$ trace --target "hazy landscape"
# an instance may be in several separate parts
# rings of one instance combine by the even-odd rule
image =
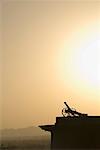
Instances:
[[[0,130],[0,149],[16,149],[21,150],[25,149],[23,150],[33,149],[37,150],[38,149],[44,150],[48,149],[49,150],[50,148],[50,134],[41,130],[41,129],[38,128],[40,127],[28,127],[28,128],[12,129],[8,129]]]
[[[50,144],[54,149],[57,145],[57,148],[62,147],[82,147],[82,146],[87,147],[100,148],[100,120],[100,108],[100,0],[25,0],[0,0],[0,150],[50,150]],[[56,128],[52,128],[53,132],[52,137],[49,132],[41,130],[38,126],[55,124]],[[72,122],[66,119],[67,115],[74,118]],[[58,116],[60,119],[59,123],[64,122],[59,130]],[[64,102],[68,103],[67,109],[64,107]],[[70,110],[68,106],[76,108]],[[65,125],[68,121],[68,129]],[[74,117],[78,117],[79,121]],[[63,118],[59,117],[63,115]],[[88,117],[90,116],[96,116],[94,117]]]

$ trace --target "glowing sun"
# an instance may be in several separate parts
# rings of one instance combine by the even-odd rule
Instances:
[[[100,84],[100,40],[98,39],[92,42],[87,45],[86,44],[83,48],[79,49],[76,59],[76,68],[78,72],[78,73],[81,77],[82,79],[87,81],[90,82],[95,85],[96,83],[96,85]]]

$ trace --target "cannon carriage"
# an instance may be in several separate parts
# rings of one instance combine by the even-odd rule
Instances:
[[[87,115],[88,114],[81,113],[77,111],[74,109],[70,108],[66,102],[63,103],[66,105],[66,106],[67,107],[62,109],[62,113],[63,117],[72,116],[73,118],[73,116],[86,117]]]

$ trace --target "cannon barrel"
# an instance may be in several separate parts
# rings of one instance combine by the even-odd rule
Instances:
[[[89,114],[85,114],[75,111],[77,110],[72,110],[65,101],[64,103],[67,107],[67,110],[64,111],[67,113],[69,113],[74,116],[76,115],[81,116],[87,116]]]
[[[70,108],[66,102],[63,103],[67,106],[68,109],[70,109]]]

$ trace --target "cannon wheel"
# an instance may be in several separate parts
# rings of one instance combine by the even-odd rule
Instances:
[[[65,111],[68,109],[64,108],[62,110],[62,115],[65,117],[70,116],[70,113]]]

